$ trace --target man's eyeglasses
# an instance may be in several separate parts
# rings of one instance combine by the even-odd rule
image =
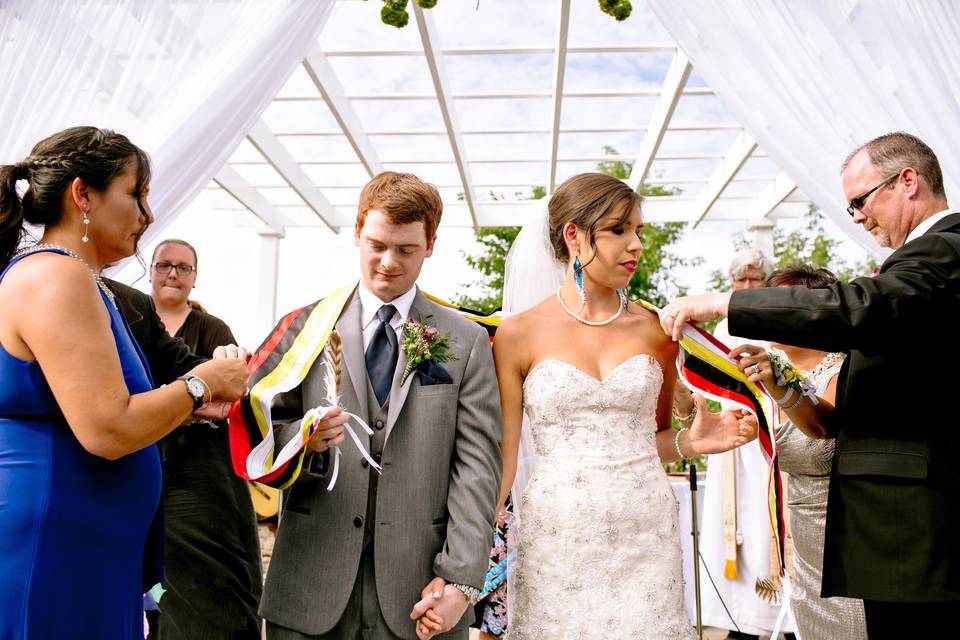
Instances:
[[[178,275],[183,276],[189,275],[196,270],[193,266],[186,264],[174,264],[166,262],[157,262],[152,265],[153,269],[162,275],[166,275],[170,273],[171,269],[176,269]]]
[[[862,209],[870,195],[871,195],[880,188],[887,185],[896,178],[898,178],[901,172],[899,170],[897,173],[892,175],[870,189],[859,196],[850,200],[849,204],[846,210],[851,217],[854,217],[857,212],[862,210]]]

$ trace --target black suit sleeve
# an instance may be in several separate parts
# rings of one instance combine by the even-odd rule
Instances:
[[[729,311],[730,334],[746,338],[764,339],[797,346],[828,351],[845,351],[858,350],[867,355],[888,351],[891,342],[904,335],[920,335],[933,330],[938,317],[956,310],[960,288],[960,236],[953,233],[930,233],[912,241],[889,257],[878,276],[871,278],[858,278],[847,284],[839,283],[825,289],[811,289],[801,286],[737,291],[732,294]]]
[[[169,383],[206,360],[193,354],[188,346],[181,339],[170,337],[156,312],[152,298],[134,288],[112,280],[104,280],[115,293],[133,334],[145,355],[148,361],[154,381],[157,386]]]

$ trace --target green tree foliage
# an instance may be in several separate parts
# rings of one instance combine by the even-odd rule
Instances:
[[[501,308],[504,280],[506,256],[520,230],[520,226],[508,226],[504,227],[483,227],[476,233],[476,239],[481,248],[479,253],[471,255],[461,251],[467,264],[481,275],[479,282],[466,285],[468,293],[461,293],[457,298],[457,303],[468,308],[486,313],[491,313]],[[542,186],[534,186],[526,197],[521,193],[516,193],[517,199],[538,200],[546,196],[546,188]],[[493,201],[503,200],[503,196],[491,191],[488,198]],[[458,200],[464,200],[463,193],[459,193]]]
[[[854,278],[870,275],[879,264],[872,257],[866,256],[861,260],[849,263],[838,255],[837,250],[842,241],[828,235],[824,226],[825,218],[823,213],[811,204],[804,218],[804,224],[799,228],[788,232],[778,228],[774,229],[774,265],[776,269],[799,264],[809,264],[819,268],[826,268],[835,274],[839,280],[846,282]],[[729,279],[725,271],[715,269],[710,275],[711,287],[715,292],[729,289]],[[734,239],[734,246],[739,250],[749,245],[743,234],[738,234]]]
[[[676,277],[679,269],[700,264],[704,260],[699,257],[689,258],[678,255],[669,249],[684,234],[686,223],[645,224],[641,237],[643,248],[636,271],[628,286],[628,294],[632,299],[641,298],[661,307],[675,297],[686,294],[686,288],[680,284]],[[458,299],[459,304],[480,311],[489,312],[501,308],[505,259],[520,227],[490,227],[480,229],[476,236],[481,248],[479,253],[472,255],[463,254],[468,265],[480,273],[480,283],[467,286],[469,291],[479,291],[479,293],[462,293]],[[598,162],[597,171],[625,180],[631,172],[631,163],[617,160]],[[650,197],[678,195],[680,190],[645,184],[640,189],[641,196]],[[546,188],[537,185],[526,199],[535,200],[546,196]],[[619,155],[613,147],[603,146],[603,154],[611,156]],[[491,192],[490,200],[499,200],[503,197]]]
[[[504,283],[505,263],[506,256],[520,230],[516,225],[508,227],[483,227],[476,233],[476,239],[482,248],[478,254],[470,255],[462,252],[468,265],[481,274],[480,283],[471,287],[480,289],[479,295],[462,294],[458,300],[459,304],[468,308],[486,313],[490,313],[501,308]]]
[[[410,16],[407,10],[408,0],[382,0],[384,4],[381,10],[381,20],[384,24],[398,28],[404,28],[409,22]],[[600,10],[618,21],[626,20],[632,12],[632,6],[630,0],[598,0]],[[416,0],[416,4],[422,9],[431,9],[435,7],[438,0]]]

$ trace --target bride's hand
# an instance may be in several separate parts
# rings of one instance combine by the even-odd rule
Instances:
[[[696,394],[694,398],[697,414],[688,432],[689,446],[695,455],[723,452],[743,445],[755,439],[758,434],[758,423],[755,416],[740,409],[724,411],[720,413],[710,413],[705,398]]]

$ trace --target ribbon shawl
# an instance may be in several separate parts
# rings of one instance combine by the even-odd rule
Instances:
[[[768,477],[768,506],[771,528],[776,545],[776,555],[779,560],[779,572],[782,576],[785,565],[784,547],[785,539],[785,528],[783,508],[783,490],[776,452],[775,434],[773,428],[776,407],[772,399],[760,385],[749,381],[736,365],[736,360],[726,357],[730,350],[705,330],[691,323],[684,325],[677,358],[677,367],[680,380],[692,390],[708,398],[743,409],[756,416],[759,424],[758,440],[764,456],[770,465]],[[659,315],[659,309],[648,302],[637,299],[636,303]]]
[[[231,410],[229,423],[231,456],[235,473],[242,478],[282,489],[289,487],[296,479],[302,467],[306,444],[311,436],[315,415],[309,413],[300,421],[297,433],[276,452],[277,444],[270,406],[276,396],[289,391],[301,384],[322,352],[338,318],[356,286],[356,283],[339,289],[313,305],[296,310],[286,315],[248,363],[248,377],[249,393],[234,404]]]

